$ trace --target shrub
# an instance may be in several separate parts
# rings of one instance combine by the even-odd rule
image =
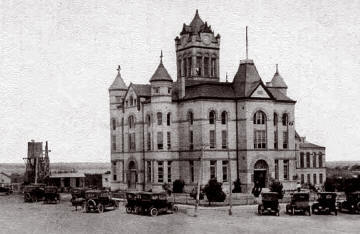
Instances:
[[[233,182],[234,187],[232,191],[234,193],[241,193],[241,183],[239,178],[237,179]]]
[[[176,193],[183,193],[185,183],[182,179],[178,179],[174,181],[173,184],[173,192]]]
[[[209,202],[209,204],[212,202],[222,202],[225,200],[226,196],[222,189],[222,183],[218,182],[216,178],[214,178],[209,180],[208,184],[205,185],[204,190],[205,193]]]
[[[270,184],[269,188],[271,192],[275,192],[279,194],[278,195],[279,199],[282,199],[284,194],[283,187],[282,183],[277,180],[272,180],[270,183]]]
[[[162,186],[163,190],[166,191],[169,196],[170,196],[172,192],[169,184],[168,183],[164,183]]]
[[[333,179],[327,178],[324,184],[324,187],[325,191],[330,192],[335,192],[336,184],[336,183],[335,179]]]

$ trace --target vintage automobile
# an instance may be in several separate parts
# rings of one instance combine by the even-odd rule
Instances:
[[[60,195],[56,186],[46,186],[44,189],[44,204],[53,203],[57,204],[56,203],[60,202]]]
[[[0,193],[4,193],[4,194],[8,195],[13,193],[13,191],[11,187],[0,187]]]
[[[258,207],[258,213],[259,215],[268,214],[274,214],[278,216],[280,215],[280,208],[278,198],[279,198],[279,194],[275,192],[264,192],[260,195],[262,195],[262,204],[259,204]]]
[[[346,211],[352,213],[359,213],[360,211],[360,191],[356,191],[358,192],[347,193],[346,196],[346,200],[340,203],[339,209],[343,212]]]
[[[335,215],[337,215],[336,198],[337,194],[334,192],[319,192],[317,202],[313,203],[312,208],[312,213],[315,214],[331,214],[333,211]]]
[[[126,194],[126,198],[127,202],[125,206],[126,208],[126,212],[129,213],[138,213],[138,210],[139,208],[137,200],[138,196],[138,192],[127,192]],[[141,195],[139,198],[141,199]]]
[[[83,207],[86,213],[93,211],[97,211],[98,213],[102,213],[106,209],[110,207],[114,208],[112,209],[117,209],[119,206],[118,202],[112,198],[110,191],[104,190],[89,190],[85,192],[85,200],[83,204]]]
[[[33,202],[42,201],[44,198],[44,194],[45,194],[44,190],[45,186],[44,184],[31,184],[33,185],[28,185],[24,187],[24,192],[23,190],[24,196],[24,202]]]
[[[286,205],[286,213],[294,215],[296,213],[308,214],[310,217],[311,213],[311,209],[310,207],[309,200],[310,194],[307,192],[296,192],[292,194],[290,203]]]
[[[127,199],[128,201],[126,207],[128,208],[126,209],[128,213],[133,212],[139,214],[143,214],[147,215],[156,216],[160,213],[174,212],[178,212],[178,207],[173,204],[175,203],[168,201],[168,196],[166,192],[157,193],[149,192],[140,192],[136,194],[135,193],[135,197],[129,194]]]
[[[72,188],[71,191],[71,196],[72,196],[71,200],[72,206],[74,206],[77,211],[77,207],[81,207],[85,201],[85,192],[89,189],[87,188]]]

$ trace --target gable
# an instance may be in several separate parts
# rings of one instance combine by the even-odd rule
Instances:
[[[259,85],[253,92],[251,95],[252,98],[270,98],[270,97],[265,89],[262,85]]]

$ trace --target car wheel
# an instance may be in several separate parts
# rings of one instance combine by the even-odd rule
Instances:
[[[103,213],[104,212],[104,208],[103,204],[99,203],[97,206],[98,213]]]
[[[150,215],[153,216],[157,216],[158,214],[158,209],[156,208],[151,208],[150,211]]]
[[[119,203],[120,202],[116,201],[114,203],[114,209],[118,209],[119,207]]]
[[[129,207],[126,207],[126,213],[130,214],[130,212],[131,214],[133,210]]]
[[[177,206],[173,206],[173,210],[174,212],[178,212],[179,208]]]
[[[135,213],[137,214],[141,214],[141,208],[137,206],[135,208]]]

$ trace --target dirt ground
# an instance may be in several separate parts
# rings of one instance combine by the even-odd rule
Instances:
[[[34,203],[24,203],[21,195],[11,195],[9,196],[0,196],[0,233],[225,233],[345,233],[359,233],[360,227],[360,215],[354,215],[339,213],[338,216],[320,216],[314,215],[310,216],[290,216],[285,214],[283,206],[280,217],[272,216],[259,216],[256,214],[257,208],[255,205],[249,206],[241,206],[233,207],[233,216],[228,215],[227,207],[216,208],[200,208],[197,217],[194,217],[194,209],[190,206],[180,206],[180,211],[175,214],[161,215],[154,217],[126,214],[124,206],[120,206],[119,209],[105,212],[101,214],[93,213],[85,213],[81,211],[77,211],[72,207],[68,196],[64,196],[60,204],[43,204],[42,202]]]

